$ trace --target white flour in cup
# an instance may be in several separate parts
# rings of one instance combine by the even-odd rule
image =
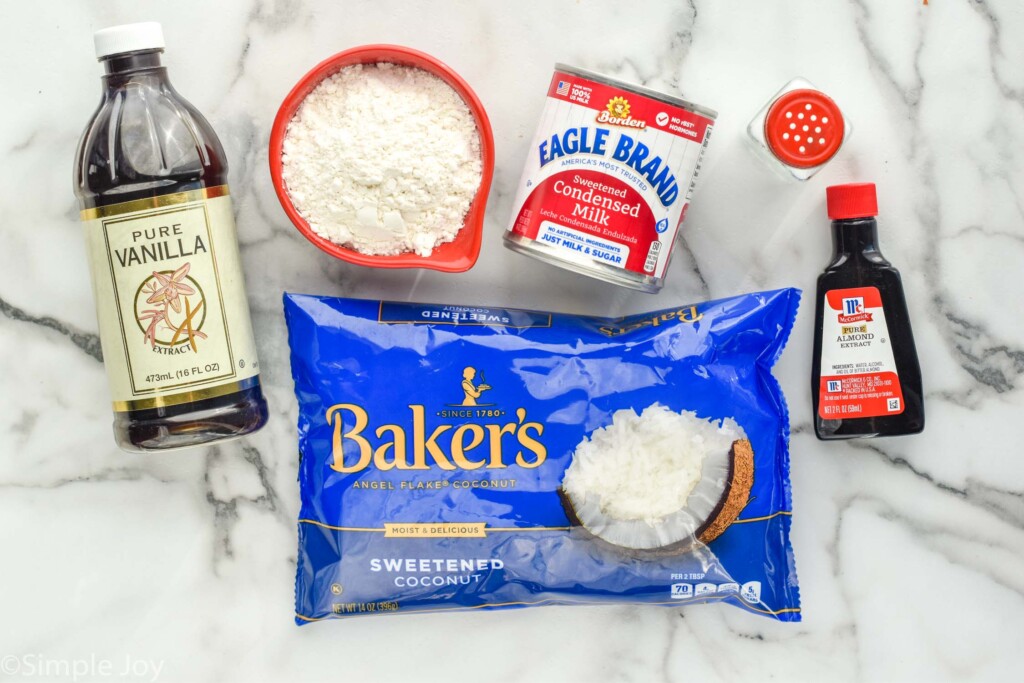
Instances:
[[[472,114],[460,95],[442,80],[422,69],[384,63],[348,66],[319,84],[303,101],[287,129],[283,145],[283,178],[293,205],[319,236],[366,254],[393,255],[410,251],[426,257],[439,245],[452,241],[460,230],[481,180],[482,168],[479,134]]]

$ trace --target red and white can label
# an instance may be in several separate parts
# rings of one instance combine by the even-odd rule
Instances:
[[[832,420],[895,415],[903,412],[905,407],[880,294],[875,286],[832,290],[826,292],[823,322],[819,396],[819,417]]]
[[[620,268],[640,276],[663,277],[675,238],[690,200],[713,123],[713,118],[625,89],[556,70],[549,88],[547,103],[529,153],[515,201],[509,232],[550,246],[577,263],[593,262]]]

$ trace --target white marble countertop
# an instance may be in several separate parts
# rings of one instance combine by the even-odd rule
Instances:
[[[1014,429],[1024,417],[1024,10],[1015,0],[806,0],[779,2],[649,2],[532,0],[513,3],[277,0],[156,2],[55,0],[7,6],[0,28],[7,101],[0,116],[0,478],[0,661],[5,679],[82,680],[241,681],[271,680],[872,681],[1020,680],[1024,619],[1024,464]],[[920,437],[825,444],[811,434],[809,380],[813,311],[807,299],[777,372],[793,410],[793,533],[805,621],[785,625],[722,605],[685,608],[567,607],[484,613],[356,619],[295,628],[292,613],[297,508],[295,406],[280,299],[282,291],[622,314],[763,288],[812,287],[830,252],[824,186],[854,180],[878,183],[882,248],[903,273],[926,384],[928,427]],[[211,120],[227,148],[249,294],[272,414],[268,427],[250,439],[163,457],[128,455],[115,449],[84,249],[70,179],[75,143],[100,94],[90,35],[99,27],[145,19],[163,22],[172,81]],[[309,245],[291,226],[271,189],[266,151],[271,121],[284,94],[314,63],[346,47],[375,42],[401,43],[432,53],[460,72],[482,98],[494,126],[497,162],[480,262],[467,274],[374,271],[338,263]],[[656,297],[619,290],[511,253],[500,244],[516,179],[556,60],[672,91],[721,112],[702,178],[665,290]],[[743,142],[745,123],[776,89],[798,74],[835,96],[856,128],[850,143],[827,169],[806,184],[784,183],[764,170]]]

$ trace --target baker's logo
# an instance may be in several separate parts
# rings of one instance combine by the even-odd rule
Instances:
[[[609,100],[604,110],[600,111],[596,119],[598,123],[606,123],[615,125],[641,129],[646,127],[646,121],[632,118],[630,115],[631,109],[629,102],[626,98],[619,96],[615,96]]]
[[[544,424],[529,419],[525,408],[517,408],[513,415],[488,417],[479,421],[474,417],[458,424],[432,423],[425,405],[408,404],[409,416],[405,421],[378,424],[364,407],[350,403],[337,403],[326,409],[325,420],[333,431],[331,469],[343,473],[359,472],[371,467],[381,471],[397,470],[425,470],[434,467],[445,470],[505,469],[513,464],[529,470],[538,467],[546,461],[547,449],[543,442]],[[482,410],[487,414],[500,411]]]
[[[479,372],[479,383],[473,384],[477,381],[478,375],[477,371],[474,367],[468,366],[463,371],[461,388],[464,395],[462,402],[457,405],[463,406],[480,406],[495,405],[492,403],[480,403],[479,400],[484,392],[493,389],[487,382],[483,371]]]

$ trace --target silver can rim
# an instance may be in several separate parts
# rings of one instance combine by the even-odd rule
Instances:
[[[718,114],[716,110],[694,103],[690,101],[639,85],[604,75],[597,72],[557,62],[554,66],[555,71],[577,76],[608,85],[614,86],[652,99],[679,107],[707,117],[713,120],[717,119]]]
[[[658,277],[640,274],[628,270],[616,268],[594,261],[581,261],[572,259],[566,254],[555,251],[550,247],[536,240],[507,231],[504,235],[504,246],[510,250],[559,268],[621,287],[657,295],[664,285],[664,276]]]

